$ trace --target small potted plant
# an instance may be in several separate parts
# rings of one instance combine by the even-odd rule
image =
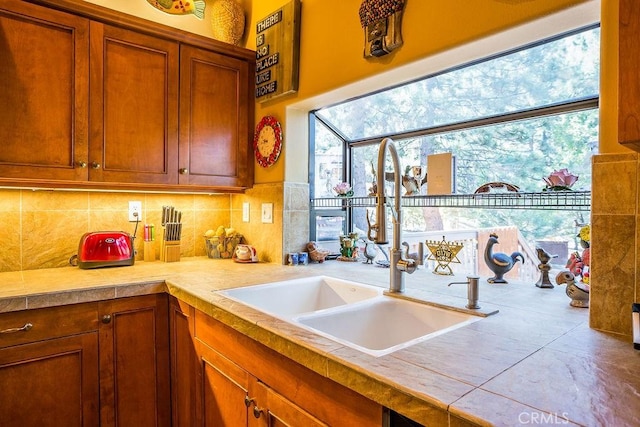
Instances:
[[[346,182],[342,182],[342,183],[336,185],[333,189],[337,194],[338,197],[350,197],[354,194],[350,184]]]

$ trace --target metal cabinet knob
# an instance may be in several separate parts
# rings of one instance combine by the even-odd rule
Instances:
[[[78,161],[77,164],[78,167],[81,168],[85,168],[87,167],[87,163],[84,161]]]
[[[109,314],[105,314],[107,315],[103,315],[101,320],[103,324],[107,324],[111,322],[111,320],[112,316]]]
[[[188,174],[188,169],[186,168],[181,168],[180,167],[179,172],[181,175],[185,175]]]
[[[101,166],[101,164],[97,162],[92,162],[91,165],[92,168],[95,169],[99,169]]]

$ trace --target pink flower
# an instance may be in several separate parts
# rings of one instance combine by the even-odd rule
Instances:
[[[342,182],[342,183],[336,185],[333,189],[338,195],[344,195],[348,194],[351,190],[351,188],[350,184],[346,182]]]
[[[578,180],[578,176],[572,174],[565,168],[558,170],[556,170],[547,177],[543,179],[549,187],[565,187],[569,188]]]

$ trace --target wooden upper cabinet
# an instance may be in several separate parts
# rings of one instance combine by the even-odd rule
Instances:
[[[253,178],[253,161],[251,156],[250,137],[253,113],[253,100],[249,82],[251,69],[248,61],[237,59],[195,47],[183,45],[181,49],[180,92],[180,173],[179,184],[221,187],[251,187]]]
[[[15,179],[87,180],[87,169],[79,166],[87,161],[88,83],[89,21],[84,18],[19,1],[0,0],[0,104],[3,110],[0,116],[0,177]]]
[[[91,21],[90,112],[89,178],[93,181],[125,183],[176,184],[178,175],[178,98],[179,46],[177,42],[153,37]]]
[[[3,185],[84,188],[192,191],[240,191],[253,185],[252,137],[254,108],[253,83],[256,53],[77,0],[38,0],[57,9],[21,1],[0,0],[0,106],[4,107],[0,119],[0,181]]]
[[[620,0],[619,29],[619,89],[618,94],[619,100],[618,133],[620,143],[636,151],[640,151],[640,77],[639,73],[640,67],[640,3],[636,0]]]

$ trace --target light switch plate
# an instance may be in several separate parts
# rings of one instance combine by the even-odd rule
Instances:
[[[242,207],[242,221],[245,222],[249,222],[250,220],[250,206],[249,202],[243,202]]]
[[[264,203],[263,202],[261,211],[262,213],[262,223],[273,223],[273,203]]]

